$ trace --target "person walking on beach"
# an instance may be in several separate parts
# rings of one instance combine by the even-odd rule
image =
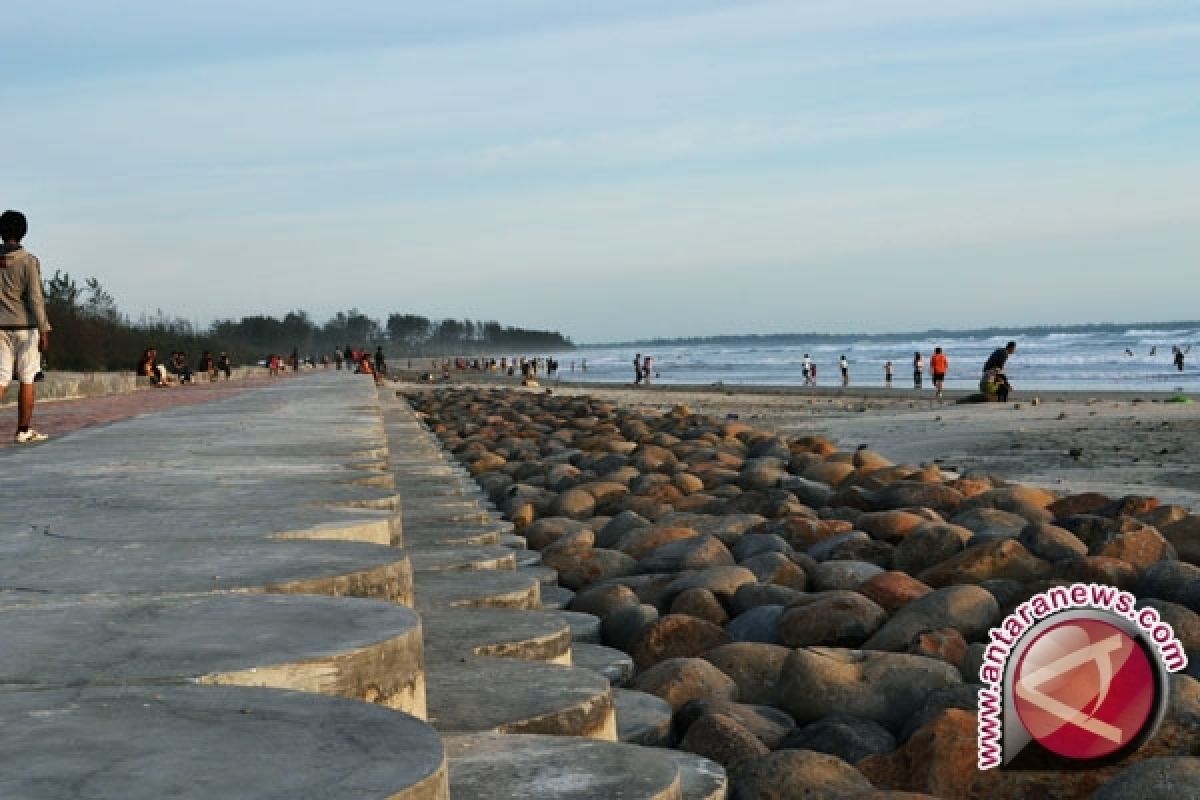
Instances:
[[[0,215],[0,358],[0,394],[4,393],[14,374],[19,382],[15,444],[39,443],[49,437],[31,428],[36,398],[35,380],[41,369],[41,354],[48,349],[51,328],[46,312],[38,259],[22,247],[22,242],[27,232],[27,220],[21,212],[10,210]]]
[[[920,351],[915,351],[913,358],[913,377],[915,389],[921,389],[923,385],[923,375],[924,361]]]
[[[633,364],[635,375],[634,386],[641,384],[643,376],[643,371],[642,358],[640,353],[636,353],[633,360]]]
[[[893,362],[889,360],[884,363],[885,385],[887,388],[891,388],[893,380]]]
[[[948,370],[948,359],[941,347],[936,347],[935,351],[930,360],[930,365],[937,398],[942,398],[945,377]]]
[[[1016,341],[1009,341],[1004,347],[998,348],[990,355],[983,368],[983,375],[980,382],[980,391],[988,401],[994,397],[1001,402],[1006,402],[1011,389],[1005,373],[1005,367],[1009,356],[1016,351]]]
[[[645,384],[648,385],[651,383],[651,378],[653,374],[652,369],[653,360],[652,356],[648,355],[643,358],[642,367],[643,379]]]
[[[1179,372],[1183,372],[1185,364],[1185,351],[1182,349],[1176,346],[1174,356],[1174,364]]]
[[[803,358],[802,367],[802,372],[804,383],[804,385],[812,385],[813,381],[813,364],[810,358],[809,354],[805,353]]]
[[[839,364],[842,377],[842,386],[844,387],[848,386],[849,379],[848,370],[849,365],[845,355],[843,354],[840,359]]]

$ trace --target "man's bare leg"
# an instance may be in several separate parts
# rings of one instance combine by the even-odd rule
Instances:
[[[25,430],[31,427],[32,415],[35,402],[35,384],[31,383],[27,384],[19,383],[18,400],[18,431]]]

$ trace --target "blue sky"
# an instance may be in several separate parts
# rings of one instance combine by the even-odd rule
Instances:
[[[30,214],[29,245],[47,269],[97,277],[132,315],[157,309],[197,321],[302,308],[319,320],[350,306],[379,317],[400,311],[560,329],[580,341],[746,332],[911,330],[932,327],[1196,318],[1200,280],[1200,3],[1151,0],[756,2],[469,0],[436,3],[171,1],[8,2],[0,57],[7,104],[0,204]]]

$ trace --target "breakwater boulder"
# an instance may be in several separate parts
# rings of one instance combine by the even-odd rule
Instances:
[[[666,413],[633,410],[589,397],[459,388],[414,394],[409,399],[468,469],[492,454],[476,478],[576,593],[569,607],[598,616],[604,642],[633,656],[633,687],[664,699],[674,712],[674,744],[724,763],[738,797],[849,796],[880,790],[879,796],[961,796],[964,786],[985,796],[1082,796],[1103,782],[1050,773],[993,773],[974,778],[977,673],[990,627],[1033,593],[1075,579],[1136,589],[1191,640],[1198,606],[1197,516],[1140,496],[1064,495],[978,473],[954,476],[931,464],[902,464],[868,448],[845,453],[819,434],[787,435],[677,407]],[[1188,755],[1186,714],[1145,746],[1145,755]],[[1107,780],[1139,760],[1140,751],[1102,777]]]

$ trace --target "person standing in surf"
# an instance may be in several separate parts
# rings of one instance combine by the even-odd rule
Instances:
[[[941,399],[943,392],[945,377],[948,370],[948,359],[941,347],[936,347],[935,351],[930,360],[933,381],[936,391],[936,397]]]
[[[915,389],[921,389],[923,385],[923,375],[924,361],[923,357],[919,351],[915,351],[913,358],[913,377]]]

